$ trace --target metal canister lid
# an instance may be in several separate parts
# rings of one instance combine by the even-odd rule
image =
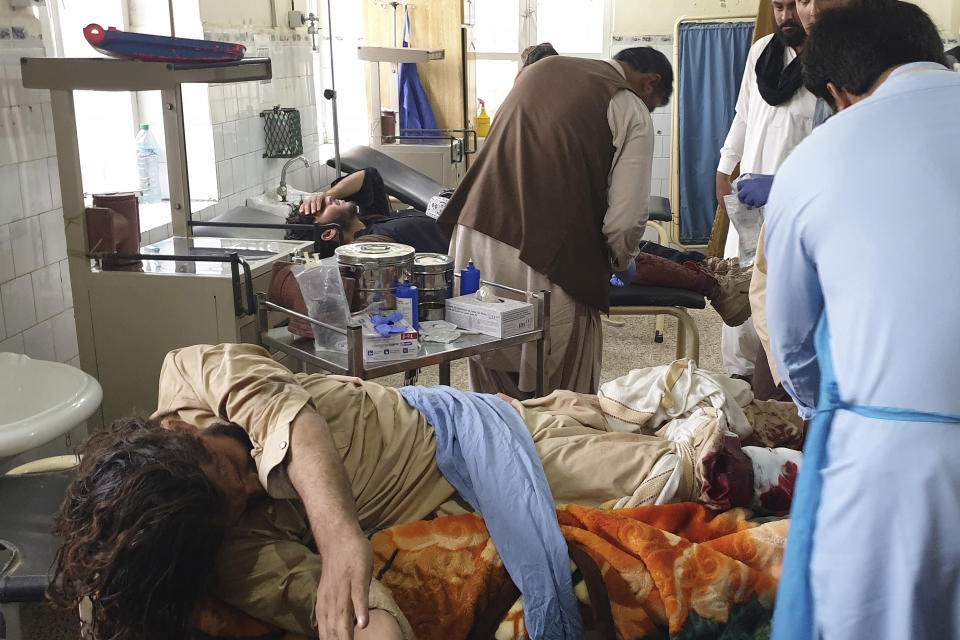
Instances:
[[[417,253],[414,258],[414,262],[413,273],[443,273],[453,269],[453,258],[449,255],[438,253]]]
[[[416,251],[412,246],[396,243],[374,242],[360,242],[343,245],[335,249],[335,253],[339,262],[343,264],[371,264],[394,263],[412,260]]]

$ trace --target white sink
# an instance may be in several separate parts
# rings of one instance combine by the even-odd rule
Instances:
[[[287,202],[283,202],[274,191],[268,191],[260,195],[246,199],[246,206],[258,209],[286,219],[291,211],[290,206],[298,203],[314,194],[298,190],[288,186]]]
[[[102,398],[102,388],[96,380],[78,368],[60,363],[32,359],[24,355],[0,352],[0,458],[16,455],[47,443],[66,433],[88,418],[100,405]]]

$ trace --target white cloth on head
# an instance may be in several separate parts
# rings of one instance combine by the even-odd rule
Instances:
[[[744,439],[754,431],[742,408],[754,399],[748,383],[699,369],[694,361],[682,359],[671,364],[634,370],[601,386],[598,394],[600,405],[607,417],[609,430],[651,434],[671,420],[689,415],[699,407],[709,406],[719,410],[728,430]]]

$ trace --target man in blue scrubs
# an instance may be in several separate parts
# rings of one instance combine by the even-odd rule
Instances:
[[[785,388],[796,401],[804,417],[815,417],[806,441],[805,461],[794,499],[792,524],[774,624],[774,640],[789,638],[939,639],[960,637],[960,413],[960,266],[955,257],[960,239],[960,186],[953,169],[960,144],[960,76],[944,67],[943,46],[933,21],[914,4],[884,0],[825,11],[808,38],[804,55],[804,83],[813,93],[832,103],[838,113],[796,148],[777,174],[767,206],[768,318],[773,354]]]

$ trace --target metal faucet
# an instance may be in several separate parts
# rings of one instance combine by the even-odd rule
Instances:
[[[290,165],[298,160],[302,161],[305,167],[309,169],[310,165],[309,161],[304,156],[298,156],[288,160],[283,166],[281,171],[280,182],[276,192],[279,195],[282,202],[287,202],[286,173]]]

